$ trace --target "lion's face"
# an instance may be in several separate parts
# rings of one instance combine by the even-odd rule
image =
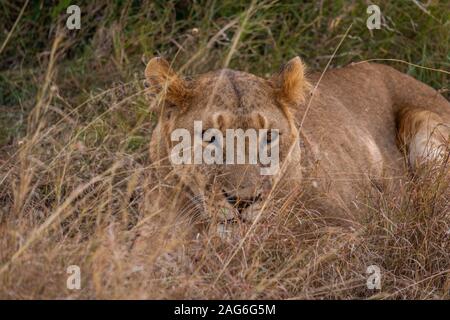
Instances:
[[[173,165],[174,171],[182,181],[193,199],[200,200],[209,217],[213,216],[222,221],[238,218],[245,219],[252,219],[264,203],[273,186],[283,173],[293,179],[300,179],[300,149],[297,140],[298,134],[292,115],[292,108],[303,101],[303,92],[306,88],[303,78],[303,66],[298,59],[293,60],[277,75],[268,80],[246,73],[225,69],[201,75],[192,80],[185,80],[178,77],[164,60],[156,58],[149,62],[146,71],[147,80],[153,93],[164,93],[160,109],[160,121],[161,143],[165,145],[165,156],[170,158],[171,153],[181,140],[173,135],[176,129],[180,129],[189,134],[192,147],[188,149],[190,162]],[[200,139],[197,145],[203,151],[213,147],[214,160],[223,160],[211,162],[203,159],[195,161],[194,142],[196,135]],[[236,137],[230,136],[238,130],[248,135],[239,149]],[[251,143],[251,134],[256,134],[256,143]],[[235,142],[234,147],[230,147],[229,141]],[[210,133],[207,129],[215,129],[214,134]],[[261,153],[267,157],[261,161]],[[268,167],[274,170],[263,171]],[[238,156],[242,157],[238,164]],[[292,73],[296,75],[294,79]]]

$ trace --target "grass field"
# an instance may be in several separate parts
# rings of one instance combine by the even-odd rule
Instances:
[[[0,298],[12,299],[53,298],[90,299],[115,298],[214,298],[393,299],[450,299],[450,185],[443,171],[426,171],[413,179],[405,178],[400,189],[380,194],[369,194],[355,210],[360,218],[353,229],[330,227],[308,208],[293,212],[287,205],[269,214],[256,227],[240,248],[209,233],[191,237],[147,196],[155,181],[149,181],[148,143],[156,120],[143,93],[143,69],[152,56],[163,56],[184,75],[193,75],[227,66],[266,77],[277,71],[280,65],[298,54],[312,71],[321,71],[329,62],[331,69],[362,60],[378,59],[438,89],[445,97],[450,98],[450,1],[372,1],[379,5],[383,16],[381,30],[369,30],[366,25],[368,1],[126,1],[77,1],[82,13],[80,30],[68,30],[65,25],[69,1],[0,1]],[[382,290],[368,290],[366,268],[371,265],[380,266],[382,278]],[[66,285],[69,265],[78,265],[81,271],[81,290],[69,290]]]

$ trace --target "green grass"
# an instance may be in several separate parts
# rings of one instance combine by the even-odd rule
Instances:
[[[230,67],[264,75],[270,74],[291,57],[299,55],[305,60],[311,70],[322,70],[347,28],[352,24],[350,32],[330,66],[337,67],[367,59],[385,59],[394,58],[431,68],[446,69],[450,68],[450,10],[445,1],[431,2],[425,12],[411,1],[391,2],[379,2],[385,23],[381,30],[369,31],[366,27],[366,1],[281,2],[267,1],[258,3],[243,31],[237,49],[230,62]],[[161,55],[172,61],[176,67],[182,66],[197,52],[202,51],[186,70],[185,74],[194,74],[220,68],[223,64],[239,22],[225,30],[215,43],[205,49],[206,44],[222,28],[235,18],[242,23],[242,16],[250,3],[246,1],[181,1],[177,2],[157,1],[139,1],[91,2],[79,2],[82,10],[81,30],[67,31],[62,52],[58,60],[59,68],[55,81],[67,98],[78,103],[77,97],[102,88],[108,88],[116,82],[128,82],[142,77],[143,65],[142,61],[156,55]],[[22,104],[25,115],[33,105],[36,86],[45,70],[48,54],[57,25],[64,27],[67,16],[65,10],[67,1],[30,1],[13,34],[1,55],[0,66],[0,104],[9,107],[7,112],[16,113],[18,104]],[[393,62],[389,63],[442,91],[448,96],[449,79],[446,74]],[[20,11],[22,4],[2,2],[0,8],[2,13],[0,43],[5,39]],[[2,126],[11,127],[17,124],[2,121]],[[198,33],[191,33],[195,27]]]

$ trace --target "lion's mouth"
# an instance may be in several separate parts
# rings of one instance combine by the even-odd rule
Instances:
[[[188,193],[191,203],[188,210],[183,210],[184,212],[192,215],[199,222],[210,222],[214,221],[217,223],[230,225],[238,223],[239,221],[246,222],[252,221],[254,216],[260,211],[263,195],[260,193],[254,196],[245,198],[238,195],[234,195],[222,189],[221,192],[216,192],[209,196],[202,193],[194,193],[192,189],[189,189]]]
[[[245,198],[243,199],[236,196],[229,195],[226,191],[222,191],[227,200],[233,207],[237,209],[240,214],[252,205],[261,200],[261,193],[256,196],[249,198]]]

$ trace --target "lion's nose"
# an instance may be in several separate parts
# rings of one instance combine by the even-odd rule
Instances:
[[[236,196],[232,196],[228,194],[228,193],[224,191],[225,192],[223,192],[227,200],[230,204],[234,206],[237,202],[237,198],[238,199]]]
[[[238,213],[240,213],[253,204],[261,199],[261,194],[257,194],[256,196],[245,198],[243,198],[233,195],[230,194],[225,191],[223,191],[224,194],[228,202],[240,212]]]

